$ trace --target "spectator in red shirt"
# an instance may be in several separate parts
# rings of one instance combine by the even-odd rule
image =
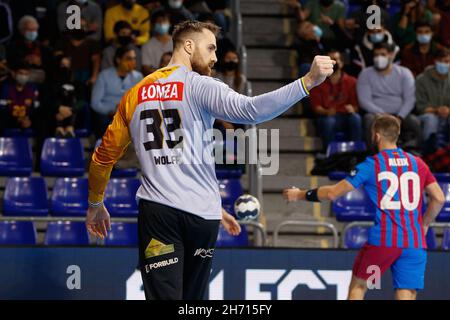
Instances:
[[[415,27],[416,35],[416,40],[414,44],[407,45],[404,49],[401,60],[401,64],[406,67],[410,69],[415,77],[420,74],[424,71],[426,67],[434,64],[434,55],[437,49],[437,46],[433,39],[432,25],[425,21],[419,21]]]
[[[342,55],[337,51],[331,51],[327,54],[337,62],[335,66],[335,72],[323,83],[312,90],[310,96],[313,109],[318,117],[317,125],[323,141],[323,145],[325,149],[334,138],[336,132],[344,132],[347,140],[356,141],[362,140],[362,124],[361,117],[358,113],[358,103],[356,89],[356,79],[342,71],[344,65]]]

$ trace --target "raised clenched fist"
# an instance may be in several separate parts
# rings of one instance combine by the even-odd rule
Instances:
[[[331,59],[329,56],[315,56],[313,61],[311,65],[310,71],[304,76],[304,81],[307,88],[309,90],[316,86],[320,85],[329,76],[334,73],[333,67],[336,61]]]

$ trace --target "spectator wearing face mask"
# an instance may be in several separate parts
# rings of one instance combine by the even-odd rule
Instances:
[[[107,42],[115,41],[114,26],[118,21],[123,20],[127,21],[132,26],[136,39],[135,44],[140,46],[147,42],[149,38],[150,27],[149,20],[149,13],[147,9],[136,3],[136,0],[121,0],[120,3],[108,9],[105,14],[104,29],[104,35]]]
[[[159,63],[163,54],[173,50],[173,45],[171,36],[169,33],[171,26],[169,16],[167,12],[163,9],[159,9],[152,14],[151,23],[152,21],[152,31],[153,35],[151,39],[142,47],[142,67],[144,75],[148,75],[158,69]]]
[[[324,54],[326,49],[321,40],[322,34],[322,29],[318,26],[308,21],[303,21],[298,23],[297,32],[297,38],[295,42],[295,46],[298,53],[299,76],[302,76],[308,72],[311,64],[315,56]]]
[[[71,69],[73,73],[73,79],[75,83],[80,89],[80,98],[88,102],[89,91],[90,87],[96,82],[100,69],[101,54],[100,45],[97,41],[87,38],[87,35],[91,33],[86,30],[86,21],[81,18],[81,29],[68,30],[63,38],[55,45],[55,57],[61,56],[61,55],[69,57],[71,61]]]
[[[317,87],[311,90],[310,97],[312,107],[317,117],[317,126],[322,138],[324,151],[330,142],[334,140],[335,132],[344,132],[347,140],[354,141],[362,141],[362,121],[361,117],[358,113],[358,103],[356,91],[356,79],[348,75],[343,71],[344,64],[341,53],[333,50],[327,53],[331,58],[337,62],[335,66],[335,72],[323,83]]]
[[[141,50],[134,44],[135,38],[131,25],[127,22],[122,20],[117,22],[114,26],[114,32],[116,36],[114,42],[103,50],[101,64],[101,70],[103,70],[114,66],[114,56],[117,48],[130,45],[135,50],[137,57],[137,61],[136,66],[137,70],[141,70],[142,67],[141,62],[142,59],[141,54]]]
[[[426,21],[431,25],[433,21],[433,16],[431,11],[419,0],[402,0],[402,9],[393,19],[395,23],[394,33],[395,39],[401,48],[403,48],[407,45],[416,42],[415,24],[420,21]]]
[[[117,106],[125,92],[130,89],[144,77],[140,72],[135,70],[136,66],[136,54],[134,50],[131,46],[126,46],[117,48],[113,62],[115,66],[104,70],[100,72],[98,79],[93,88],[91,100],[91,106],[96,113],[98,118],[95,135],[99,139],[104,133],[107,127],[111,122],[116,110]]]
[[[365,34],[366,30],[366,25],[368,20],[373,12],[367,13],[367,8],[373,5],[377,5],[380,9],[381,17],[381,24],[384,26],[390,26],[390,19],[388,11],[386,9],[386,0],[362,0],[361,7],[352,12],[349,18],[345,22],[347,30],[353,34],[353,37],[356,42],[360,43]]]
[[[67,0],[60,3],[57,8],[58,26],[60,32],[67,31],[67,19],[71,15],[67,13],[67,7],[74,5],[78,6],[81,10],[81,15],[86,21],[86,30],[92,33],[88,37],[86,37],[100,42],[102,34],[103,18],[103,13],[100,6],[96,2],[92,0]]]
[[[166,0],[165,7],[170,16],[170,22],[173,27],[177,24],[186,20],[194,20],[195,18],[193,14],[184,6],[184,1],[182,0]]]
[[[416,40],[414,44],[407,45],[404,49],[402,54],[401,63],[404,66],[410,69],[415,77],[424,71],[427,66],[434,64],[434,56],[437,50],[437,46],[433,39],[433,34],[431,25],[425,21],[421,21],[416,24]]]
[[[351,53],[351,65],[349,69],[349,73],[353,75],[357,76],[361,70],[373,65],[373,52],[374,46],[381,43],[385,43],[389,45],[394,47],[394,61],[398,60],[397,56],[400,49],[394,42],[391,33],[386,29],[384,25],[382,25],[377,29],[368,29],[365,33],[360,42],[356,44]]]
[[[432,144],[435,147],[443,147],[444,145],[435,146],[436,140],[436,135],[439,133],[446,138],[444,142],[447,144],[450,142],[450,116],[450,75],[449,71],[450,67],[450,51],[447,49],[438,49],[434,56],[434,65],[427,67],[424,72],[417,77],[416,82],[416,106],[423,128],[423,134],[424,146]]]
[[[39,25],[36,19],[31,16],[23,16],[18,23],[18,28],[21,36],[10,46],[9,46],[7,51],[8,55],[8,60],[11,65],[16,65],[21,64],[24,62],[29,65],[30,77],[30,81],[39,84],[43,83],[49,70],[51,51],[38,40],[39,34]]]
[[[26,64],[22,63],[14,67],[12,71],[12,81],[6,82],[1,89],[0,94],[0,106],[2,123],[3,128],[20,129],[27,129],[32,127],[32,117],[35,109],[39,107],[39,92],[36,86],[29,82],[30,76],[30,69]]]
[[[228,50],[224,55],[221,63],[220,70],[215,76],[232,88],[237,92],[241,94],[246,94],[246,89],[247,81],[244,75],[242,75],[240,71],[239,56],[235,50]]]
[[[377,114],[386,113],[396,116],[402,121],[402,130],[401,139],[404,148],[416,148],[420,145],[421,135],[420,123],[417,117],[412,114],[415,103],[415,81],[411,71],[404,67],[393,64],[394,52],[394,47],[386,43],[382,42],[374,46],[374,66],[362,70],[357,81],[357,94],[360,107],[366,112],[364,119],[365,133],[367,142],[370,143],[371,135],[371,127],[374,119]]]

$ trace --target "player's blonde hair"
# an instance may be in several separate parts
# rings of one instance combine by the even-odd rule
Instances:
[[[202,22],[194,20],[188,20],[180,23],[175,26],[172,34],[172,38],[174,46],[174,50],[184,45],[184,41],[193,33],[202,33],[205,28],[210,31],[216,36],[218,35],[221,29],[220,27],[214,24],[206,22]]]
[[[396,117],[392,115],[388,114],[380,114],[382,115],[377,115],[372,125],[372,133],[378,133],[390,142],[396,143],[398,139],[400,134],[401,126],[400,120]]]

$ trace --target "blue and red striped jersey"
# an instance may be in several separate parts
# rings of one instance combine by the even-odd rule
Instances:
[[[376,208],[375,224],[369,231],[368,244],[386,247],[409,248],[426,248],[426,241],[422,227],[422,209],[424,201],[423,189],[436,180],[423,160],[398,148],[396,149],[384,150],[374,156],[368,157],[364,162],[360,163],[346,180],[356,188],[363,186]]]

